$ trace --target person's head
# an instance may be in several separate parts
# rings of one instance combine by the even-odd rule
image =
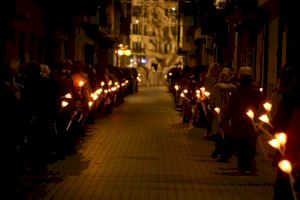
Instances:
[[[224,67],[221,72],[218,78],[218,82],[221,83],[228,83],[230,81],[233,74],[232,70],[229,68]]]
[[[209,66],[206,76],[206,78],[214,77],[218,78],[219,75],[221,71],[221,68],[219,64],[217,63],[213,63]]]
[[[252,73],[252,68],[247,66],[243,67],[242,66],[239,70],[238,79],[241,85],[246,86],[247,86],[251,85],[253,80]]]

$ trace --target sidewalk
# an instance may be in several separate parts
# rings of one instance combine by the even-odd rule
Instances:
[[[138,199],[202,200],[211,199],[215,200],[222,199],[250,199],[263,200],[272,199],[274,177],[274,169],[271,165],[271,158],[264,162],[263,155],[260,151],[257,160],[258,176],[233,176],[231,172],[235,172],[236,163],[235,158],[228,164],[219,163],[210,157],[214,147],[213,143],[204,139],[204,130],[182,123],[181,113],[174,110],[173,100],[166,87],[142,87],[138,93],[125,99],[125,103],[119,107],[108,117],[97,119],[95,124],[90,126],[78,146],[77,154],[68,157],[64,160],[49,165],[47,181],[41,184],[34,184],[34,190],[29,193],[27,199],[101,199],[105,200],[112,199],[129,200]]]

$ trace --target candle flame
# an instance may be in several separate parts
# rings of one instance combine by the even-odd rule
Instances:
[[[61,105],[63,108],[67,106],[69,103],[67,101],[63,101],[62,100]]]
[[[93,104],[93,102],[91,101],[88,102],[89,107],[91,107]]]
[[[214,109],[217,114],[220,114],[220,108],[216,107]]]
[[[205,91],[205,87],[201,87],[200,90],[203,94]]]
[[[264,122],[265,123],[269,124],[270,122],[268,116],[265,114],[261,116],[260,115],[259,120],[260,120]]]
[[[116,86],[120,83],[117,82],[115,82],[114,85]]]
[[[107,88],[106,90],[105,88],[104,93],[107,94],[108,92]]]
[[[260,92],[263,92],[263,88],[259,88]]]
[[[201,97],[200,94],[196,94],[196,97],[199,98]]]
[[[96,90],[96,94],[100,95],[102,92],[102,88],[100,88]]]
[[[283,160],[282,160],[278,163],[278,167],[284,172],[288,174],[290,174],[292,171],[292,166],[290,161],[285,159]]]
[[[73,96],[69,93],[68,92],[65,96],[65,98],[71,99],[72,97]]]
[[[287,141],[287,135],[285,133],[281,132],[282,133],[276,133],[275,136],[276,140],[282,145],[285,145]]]
[[[177,85],[174,86],[174,87],[176,91],[179,90],[179,86]]]
[[[105,82],[103,81],[100,83],[102,87],[105,85]]]
[[[254,117],[254,113],[250,108],[250,111],[249,109],[247,113],[246,113],[249,118],[253,119]]]
[[[80,86],[78,87],[82,87],[84,85],[84,81],[79,81],[78,85]]]
[[[182,97],[185,97],[184,93],[183,92],[179,95]]]
[[[93,93],[90,95],[92,97],[94,101],[97,100],[99,96],[97,94]]]
[[[182,91],[186,94],[189,92],[187,91],[189,90],[185,89]]]
[[[109,79],[108,85],[111,86],[112,85],[112,81],[110,80]]]
[[[210,96],[210,92],[206,91],[204,92],[204,96],[209,97]]]
[[[273,139],[267,142],[272,146],[272,147],[276,149],[280,149],[280,145],[281,146],[279,141],[277,139]]]
[[[272,104],[271,104],[268,102],[264,103],[263,105],[266,111],[270,112],[272,108]]]
[[[200,90],[196,90],[196,94],[200,94]]]

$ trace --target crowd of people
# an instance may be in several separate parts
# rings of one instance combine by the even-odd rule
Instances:
[[[277,172],[274,193],[274,199],[295,199],[299,192],[299,176],[300,170],[299,166],[300,144],[300,93],[299,70],[294,66],[284,65],[281,71],[277,86],[269,98],[257,84],[256,85],[252,68],[248,66],[240,67],[236,74],[228,63],[223,64],[213,63],[208,66],[195,67],[194,69],[187,67],[183,69],[174,68],[170,70],[168,76],[169,88],[175,97],[175,103],[182,108],[183,114],[183,122],[188,122],[192,121],[193,125],[197,125],[198,120],[202,122],[199,127],[206,129],[205,139],[212,140],[215,144],[215,148],[211,156],[218,161],[224,163],[229,162],[232,156],[236,155],[237,161],[237,168],[236,175],[257,175],[257,168],[255,160],[257,153],[257,145],[261,132],[256,126],[254,122],[258,120],[259,116],[265,112],[264,103],[268,102],[272,105],[272,109],[269,114],[271,126],[265,128],[272,134],[283,132],[287,134],[287,142],[285,146],[285,152],[284,157],[277,149],[274,158],[273,163]],[[292,174],[295,180],[290,182],[290,175],[278,168],[278,162],[283,159],[287,159],[292,162],[293,169]],[[250,109],[254,115],[251,119],[247,113]],[[199,116],[199,110],[202,111]]]

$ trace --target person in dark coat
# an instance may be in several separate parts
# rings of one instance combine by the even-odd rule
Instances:
[[[294,198],[293,189],[298,200],[300,197],[300,122],[300,81],[300,75],[299,69],[294,71],[294,76],[291,81],[285,80],[290,82],[287,91],[282,94],[282,97],[278,105],[272,121],[274,133],[283,132],[287,133],[287,140],[285,154],[285,159],[287,159],[292,163],[293,169],[293,175],[295,179],[295,182],[291,184],[289,179],[289,175],[281,171],[278,167],[278,161],[283,158],[278,152],[275,156],[273,161],[273,165],[276,166],[276,178],[274,186],[274,200],[279,200],[283,199],[290,200],[296,199]],[[286,77],[281,77],[284,79]]]
[[[227,113],[224,114],[227,115],[229,126],[227,130],[225,128],[225,138],[226,142],[225,149],[225,155],[226,159],[232,154],[232,148],[229,152],[226,148],[230,148],[235,147],[237,154],[238,169],[238,173],[244,174],[245,173],[250,173],[255,174],[257,169],[255,164],[256,146],[257,135],[254,127],[251,120],[246,113],[249,109],[253,110],[255,114],[256,112],[263,103],[263,97],[261,93],[258,88],[253,85],[252,73],[252,69],[249,67],[241,67],[239,71],[239,84],[235,92],[233,92],[229,99],[229,104]]]

